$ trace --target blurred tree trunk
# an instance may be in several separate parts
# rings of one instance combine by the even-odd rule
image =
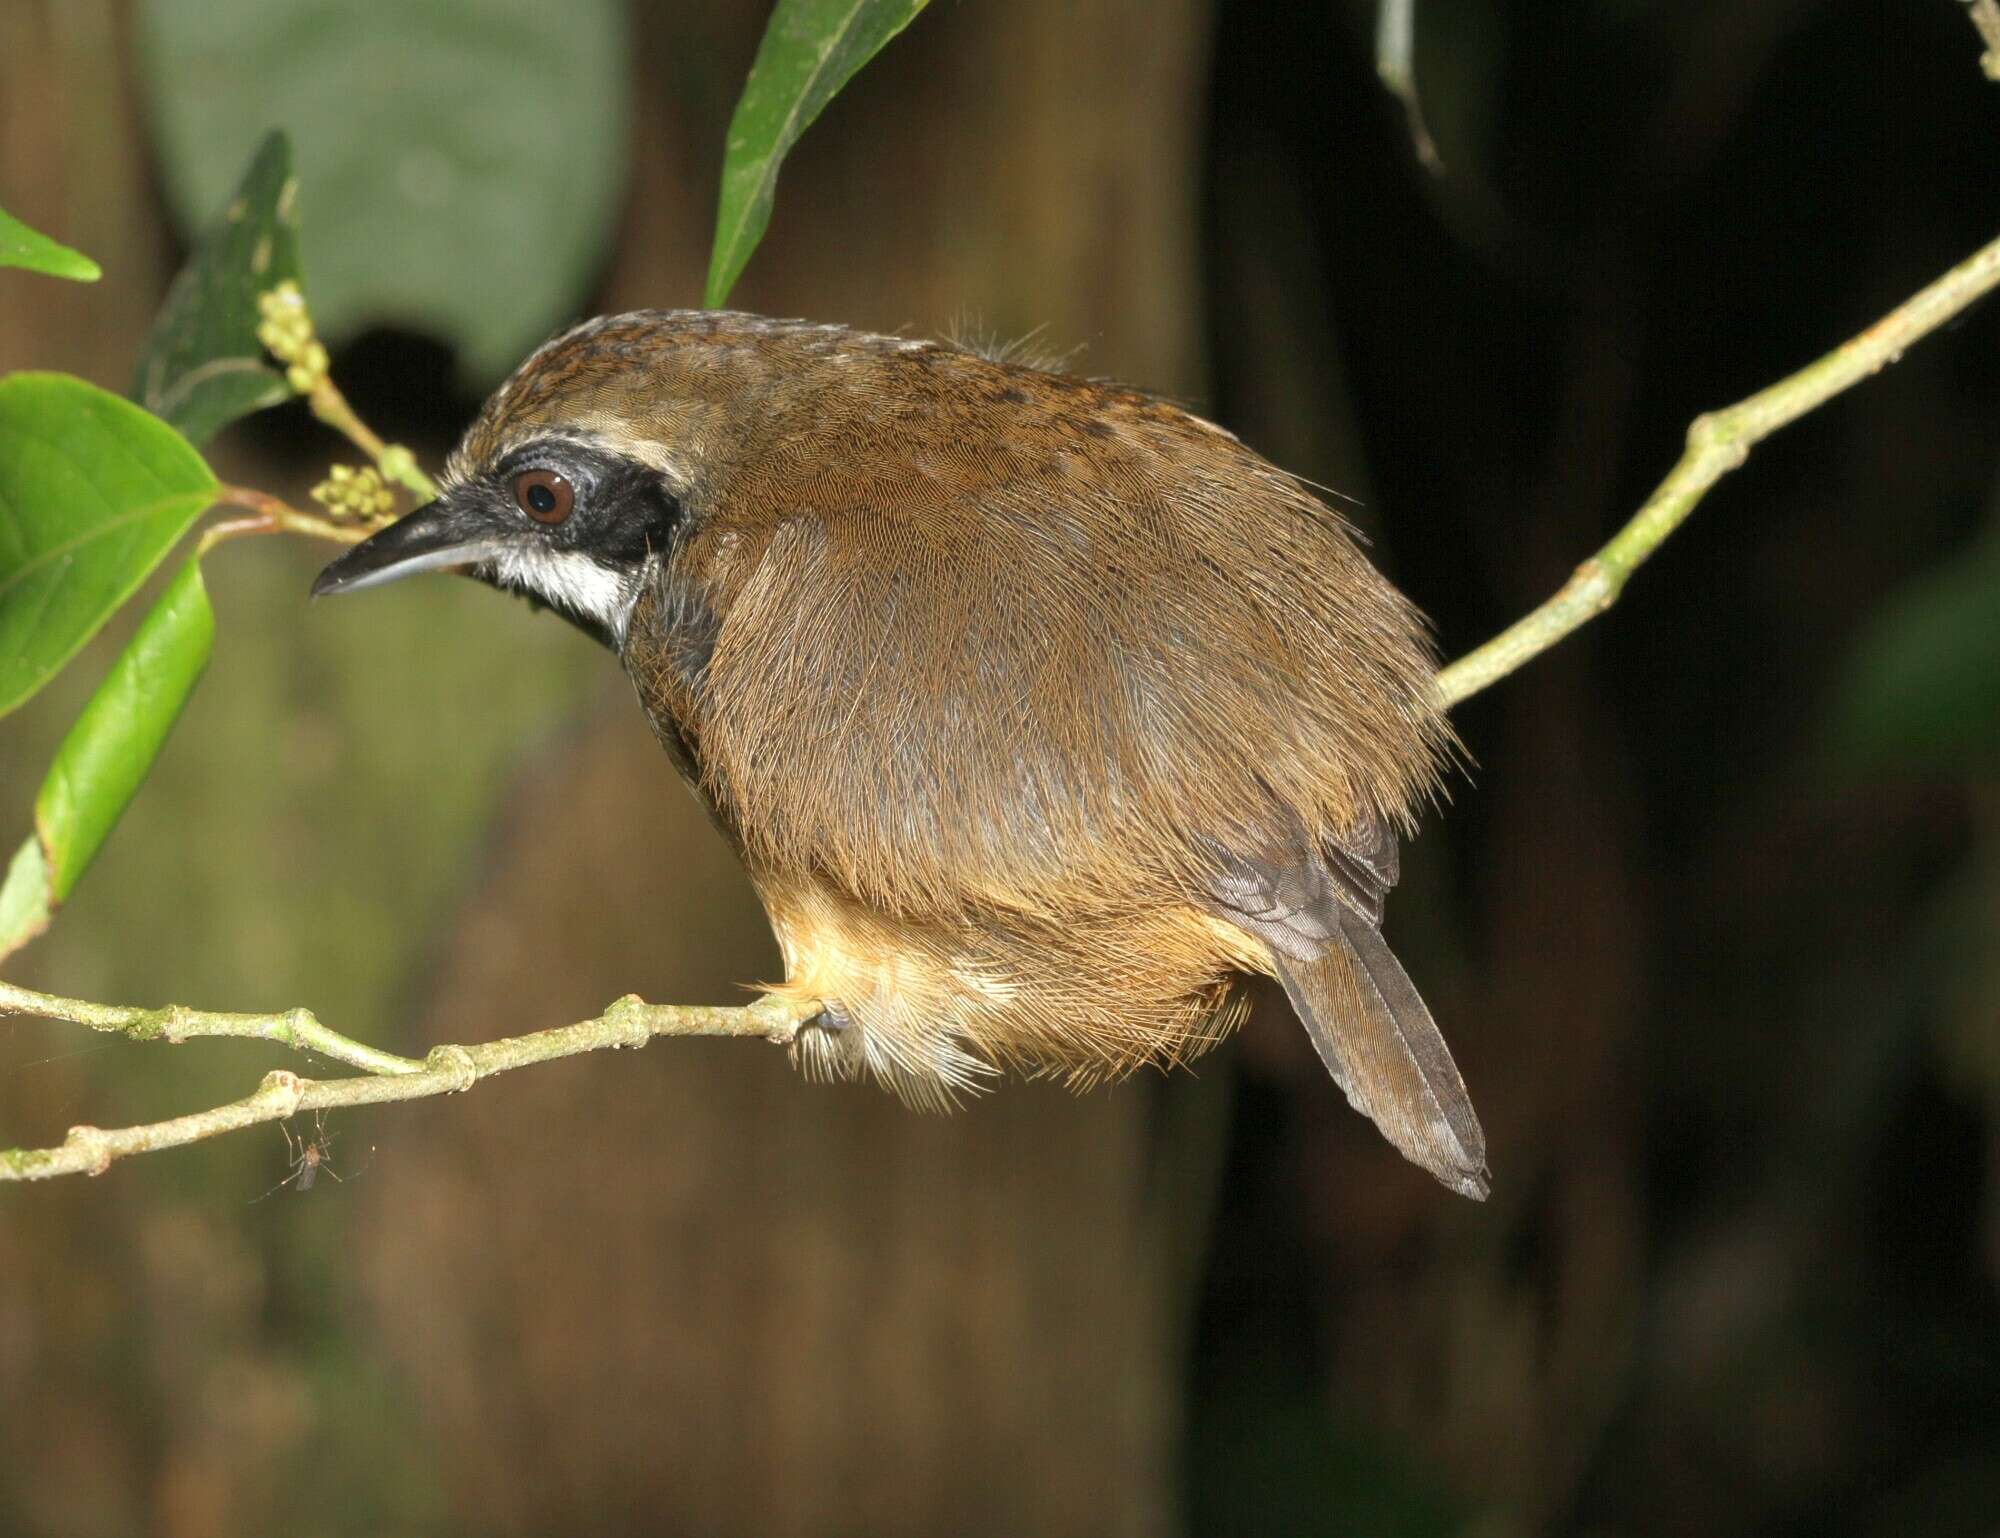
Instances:
[[[132,338],[144,333],[159,291],[164,261],[141,136],[117,71],[104,67],[124,46],[124,7],[105,0],[77,0],[69,5],[16,4],[0,8],[0,181],[10,213],[97,258],[106,276],[94,285],[36,280],[14,272],[0,289],[0,371],[60,366],[122,391],[133,368]]]
[[[952,1119],[915,1116],[872,1088],[811,1086],[760,1045],[685,1043],[523,1075],[408,1118],[367,1182],[362,1286],[437,1435],[430,1453],[467,1525],[483,1531],[1159,1533],[1173,1529],[1189,1240],[1218,1146],[1159,1140],[1164,1094],[1192,1126],[1214,1128],[1225,1077],[1130,1085],[1084,1099],[1015,1083]],[[1073,9],[1038,3],[933,8],[838,101],[786,170],[773,230],[737,301],[755,309],[929,332],[963,320],[1010,335],[1046,322],[1048,345],[1090,344],[1081,366],[1184,392],[1201,382],[1194,240],[1208,18],[1199,0]],[[603,709],[529,772],[508,806],[484,879],[436,953],[424,1026],[428,1040],[482,1037],[587,1014],[626,989],[662,999],[729,996],[731,985],[775,974],[777,957],[740,873],[649,739],[629,695],[607,683]],[[765,10],[746,3],[724,21],[655,11],[643,37],[635,206],[603,306],[691,303],[705,259],[720,126]]]

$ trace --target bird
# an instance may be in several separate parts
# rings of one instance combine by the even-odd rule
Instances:
[[[1087,1086],[1198,1057],[1242,1022],[1253,977],[1277,979],[1334,1082],[1404,1156],[1468,1198],[1490,1192],[1485,1137],[1443,1035],[1380,930],[1403,839],[1459,752],[1434,691],[1436,658],[1424,616],[1366,557],[1356,532],[1310,488],[1216,425],[1155,394],[973,346],[724,311],[661,309],[589,319],[540,346],[488,399],[446,462],[437,498],[352,547],[318,575],[315,596],[358,590],[424,570],[454,569],[553,609],[617,654],[658,741],[735,848],[773,926],[786,976],[770,990],[816,1011],[793,1040],[794,1061],[815,1078],[873,1077],[915,1107],[946,1110],[1010,1071]]]

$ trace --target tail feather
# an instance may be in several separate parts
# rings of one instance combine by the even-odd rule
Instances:
[[[1272,948],[1277,973],[1322,1060],[1354,1108],[1370,1118],[1395,1147],[1455,1192],[1482,1201],[1490,1191],[1485,1139],[1461,1077],[1431,1014],[1377,929],[1360,916],[1341,909],[1339,942],[1327,944],[1316,960],[1299,960]]]

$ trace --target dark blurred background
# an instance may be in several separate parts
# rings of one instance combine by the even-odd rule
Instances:
[[[1015,1084],[950,1120],[915,1117],[871,1089],[812,1087],[760,1045],[687,1041],[538,1068],[453,1099],[332,1117],[334,1182],[262,1196],[289,1168],[276,1128],[0,1197],[0,1533],[265,1533],[1974,1535],[2000,1533],[2000,544],[1995,537],[2000,318],[1978,311],[1755,453],[1598,623],[1457,713],[1473,765],[1409,851],[1389,930],[1452,1040],[1492,1138],[1493,1200],[1450,1198],[1347,1111],[1278,999],[1196,1072],[1076,1098]],[[1013,334],[1197,404],[1283,464],[1347,493],[1381,560],[1459,654],[1550,592],[1672,465],[1688,422],[1817,356],[2000,231],[2000,97],[1957,0],[1420,0],[1416,68],[1444,173],[1419,166],[1401,107],[1374,80],[1372,6],[1235,0],[938,0],[806,134],[738,304],[878,327]],[[302,601],[321,550],[252,541],[208,562],[221,622],[215,663],[152,781],[19,980],[93,998],[250,1009],[308,1003],[345,1030],[404,1052],[590,1016],[616,995],[724,1000],[777,963],[749,890],[654,746],[610,661],[557,623],[465,585],[418,583],[348,607]],[[0,272],[0,368],[67,368],[117,388],[185,243],[274,120],[299,142],[307,276],[349,394],[376,427],[438,456],[512,357],[577,314],[699,300],[724,129],[766,13],[755,0],[562,6],[550,40],[526,0],[268,5],[16,0],[0,8],[0,205],[97,256],[108,277],[88,290]],[[0,1145],[29,1144],[233,1098],[279,1058],[239,1043],[146,1047],[0,1023]],[[293,409],[239,427],[215,451],[224,476],[300,497],[343,446]],[[117,626],[0,737],[0,802],[22,824],[47,755],[121,638]]]

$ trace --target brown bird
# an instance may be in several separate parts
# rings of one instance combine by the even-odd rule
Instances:
[[[1241,1020],[1246,973],[1277,976],[1336,1083],[1406,1156],[1469,1197],[1488,1193],[1484,1137],[1443,1038],[1378,928],[1415,808],[1434,790],[1453,739],[1432,696],[1434,662],[1421,615],[1365,559],[1348,527],[1299,482],[1208,421],[1135,390],[1000,360],[952,345],[723,312],[649,311],[589,321],[541,347],[487,403],[448,463],[441,496],[328,566],[314,593],[348,590],[448,566],[551,605],[618,653],[661,742],[739,850],[783,948],[786,994],[821,1005],[794,1048],[807,1071],[845,1079],[867,1071],[915,1105],[944,1108],[1009,1066],[1088,1084],[1203,1053]]]

